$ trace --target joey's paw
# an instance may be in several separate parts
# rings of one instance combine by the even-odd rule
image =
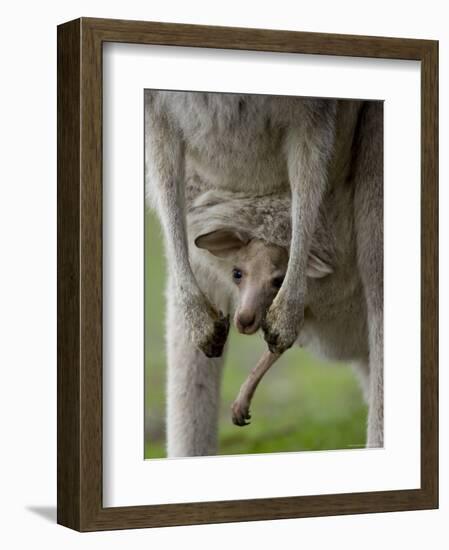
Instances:
[[[212,358],[222,356],[224,346],[226,342],[229,331],[230,324],[229,315],[225,316],[219,311],[218,318],[213,321],[212,330],[204,341],[199,344],[199,347],[207,357]]]
[[[278,300],[276,299],[268,311],[262,323],[262,327],[265,339],[271,352],[281,354],[291,347],[297,339],[299,331],[303,322],[303,308],[302,304],[286,304],[282,299]]]
[[[249,412],[249,403],[248,403],[237,398],[234,402],[231,407],[232,415],[232,420],[235,425],[240,426],[245,426],[251,424],[246,420],[250,420],[251,416]]]

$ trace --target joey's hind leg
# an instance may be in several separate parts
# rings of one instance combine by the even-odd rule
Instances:
[[[251,417],[249,410],[250,405],[256,389],[261,380],[266,373],[277,360],[279,358],[279,354],[274,354],[267,350],[266,350],[259,360],[256,366],[251,372],[241,387],[238,395],[231,407],[232,413],[232,418],[234,425],[243,426],[250,424],[247,422]]]
[[[190,456],[213,455],[217,453],[218,414],[220,401],[220,386],[223,362],[223,357],[217,358],[208,358],[189,339],[182,313],[174,295],[168,292],[167,329],[167,359],[168,363],[167,384],[167,456],[172,457],[185,457]]]

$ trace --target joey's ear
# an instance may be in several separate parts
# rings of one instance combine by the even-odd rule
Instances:
[[[230,229],[221,229],[199,236],[195,240],[195,244],[198,248],[205,249],[214,255],[221,258],[227,258],[239,250],[248,243],[250,239],[249,236],[241,232]]]
[[[306,273],[308,277],[313,278],[322,278],[332,273],[334,269],[330,265],[322,260],[317,256],[310,251],[308,259],[307,271]]]

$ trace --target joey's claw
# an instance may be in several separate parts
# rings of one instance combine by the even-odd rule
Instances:
[[[237,399],[231,407],[232,411],[232,420],[235,425],[240,426],[245,426],[251,423],[246,421],[251,418],[249,411],[249,405],[241,404]]]
[[[234,424],[241,427],[245,426],[250,425],[250,422],[246,422],[244,418],[234,418],[233,421]]]

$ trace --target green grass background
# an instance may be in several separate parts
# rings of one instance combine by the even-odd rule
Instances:
[[[238,427],[232,424],[229,407],[237,395],[239,388],[265,348],[265,344],[261,335],[243,336],[231,329],[230,342],[223,376],[219,426],[219,454],[248,454],[255,453],[341,449],[363,447],[365,443],[366,410],[357,381],[350,367],[346,365],[326,363],[318,360],[299,348],[291,348],[269,371],[257,389],[251,408],[252,419],[250,426]],[[165,356],[164,323],[165,309],[164,304],[165,262],[161,232],[157,219],[151,211],[146,212],[145,231],[145,458],[165,458]]]

